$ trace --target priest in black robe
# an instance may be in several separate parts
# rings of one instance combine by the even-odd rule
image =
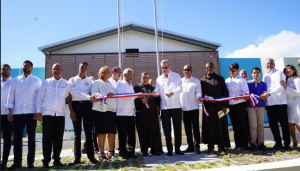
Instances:
[[[141,150],[143,156],[148,156],[148,148],[151,148],[151,151],[152,155],[161,155],[162,146],[161,142],[161,138],[159,126],[158,117],[159,97],[151,96],[146,96],[143,98],[136,98],[135,100],[136,114],[136,123],[138,134]],[[141,93],[152,93],[154,89],[154,87],[153,86],[149,84],[149,73],[145,72],[141,72],[141,83],[135,86],[133,90],[137,93],[143,92]],[[147,109],[145,104],[149,104],[150,107]]]
[[[218,151],[224,151],[227,149],[224,147],[230,147],[229,133],[228,128],[228,120],[226,115],[220,118],[218,116],[218,112],[222,110],[225,114],[229,105],[228,101],[221,102],[215,101],[204,101],[203,109],[204,109],[204,105],[209,114],[209,116],[205,115],[203,110],[202,122],[202,141],[204,144],[208,144],[208,152],[211,153],[214,149],[214,145],[218,145]],[[207,63],[205,67],[206,69],[206,75],[201,78],[202,96],[206,98],[215,98],[228,97],[229,95],[224,79],[222,76],[216,74],[214,71],[215,68],[213,63]]]

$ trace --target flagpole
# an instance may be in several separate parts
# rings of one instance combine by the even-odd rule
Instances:
[[[119,0],[117,0],[117,8],[118,22],[118,53],[119,67],[122,68],[122,60],[121,55],[121,51],[120,47],[121,49],[120,42],[121,44],[120,37],[120,13]]]
[[[160,75],[160,68],[159,57],[158,42],[158,35],[157,26],[157,22],[156,7],[156,0],[153,0],[154,14],[155,31],[155,36],[156,48],[156,52],[157,68],[157,72],[159,78]]]

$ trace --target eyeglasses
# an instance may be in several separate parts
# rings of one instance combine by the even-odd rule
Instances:
[[[169,67],[167,66],[165,67],[160,67],[163,69],[167,69]]]
[[[236,72],[236,70],[228,70],[231,72]]]
[[[149,79],[149,77],[143,77],[144,80]]]
[[[191,69],[182,69],[185,71],[191,71]]]
[[[126,76],[132,77],[134,76],[129,74]]]

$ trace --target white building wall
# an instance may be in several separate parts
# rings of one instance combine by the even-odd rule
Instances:
[[[118,52],[118,35],[116,34],[114,35],[108,36],[84,43],[73,46],[52,52],[52,54],[61,54],[84,53],[114,53]],[[155,36],[150,34],[140,32],[138,31],[130,30],[124,32],[122,37],[121,33],[121,49],[124,53],[126,49],[137,48],[139,49],[139,52],[156,52],[155,45]],[[162,38],[159,36],[159,51],[174,51],[209,51],[209,49],[194,45],[177,41],[171,39],[163,38],[163,48],[162,47]],[[123,36],[123,41],[122,39]]]

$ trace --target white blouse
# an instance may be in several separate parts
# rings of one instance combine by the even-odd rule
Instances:
[[[287,94],[287,98],[288,110],[287,109],[288,115],[288,119],[289,123],[295,123],[299,125],[300,125],[300,78],[289,77],[287,81],[287,86],[286,90]]]
[[[99,79],[95,81],[94,82],[92,86],[91,93],[91,94],[96,96],[97,97],[104,96],[108,94],[108,93],[112,93],[116,94],[117,93],[116,89],[110,82],[106,82],[100,79]],[[115,98],[108,98],[110,99],[106,99],[106,104],[105,104],[102,102],[95,102],[94,101],[92,110],[98,111],[101,112],[111,111],[112,112],[116,112],[117,103],[117,99]]]
[[[237,96],[244,95],[249,92],[249,90],[247,82],[244,78],[238,75],[234,78],[228,77],[225,81],[229,94],[230,98],[231,97]],[[246,102],[246,100],[244,99],[239,99],[237,100],[230,100],[229,103],[231,105],[240,104],[238,103]]]

